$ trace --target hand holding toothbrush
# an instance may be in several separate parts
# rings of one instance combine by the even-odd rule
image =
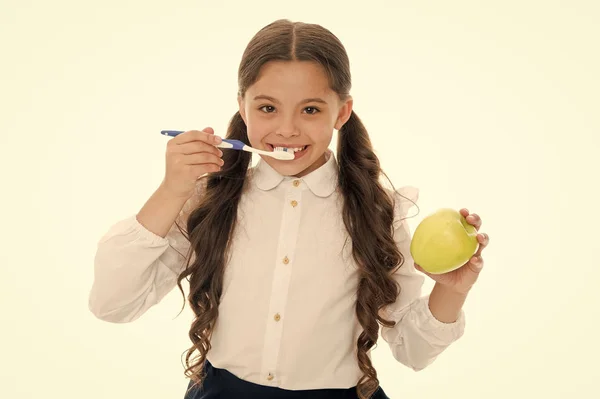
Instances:
[[[237,150],[249,152],[272,157],[279,160],[295,160],[294,150],[287,148],[277,148],[273,151],[267,151],[254,148],[238,140],[232,139],[222,139],[216,146],[221,148]],[[183,131],[169,130],[162,130],[161,134],[172,137],[176,137],[184,133]]]
[[[162,184],[174,197],[188,198],[192,196],[194,192],[198,178],[208,173],[220,171],[224,163],[222,158],[223,152],[216,147],[223,141],[220,137],[215,135],[212,128],[208,127],[201,131],[193,130],[183,132],[173,139],[168,141],[166,153],[166,170],[164,179]]]

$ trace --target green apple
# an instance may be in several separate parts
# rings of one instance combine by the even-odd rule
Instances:
[[[440,274],[452,271],[467,263],[478,249],[477,232],[474,226],[470,225],[458,211],[448,208],[442,208],[423,219],[414,232],[410,247],[410,251],[415,263],[419,265],[426,271],[433,274]]]

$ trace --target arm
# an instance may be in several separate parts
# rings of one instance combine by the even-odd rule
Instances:
[[[169,196],[163,188],[159,187],[138,213],[116,223],[99,240],[94,260],[94,278],[89,297],[88,307],[95,316],[102,320],[117,323],[131,322],[138,318],[170,292],[176,285],[177,278],[185,266],[190,243],[175,224],[176,220],[183,230],[190,211],[195,207],[200,194],[198,189],[196,194],[187,200]]]
[[[146,202],[137,215],[137,221],[148,230],[161,237],[165,237],[176,220],[189,198],[175,197],[168,193],[161,185]]]
[[[462,336],[464,332],[465,320],[462,305],[464,299],[457,296],[451,297],[439,287],[434,287],[430,295],[422,296],[422,287],[426,276],[416,271],[410,251],[411,237],[409,227],[405,220],[399,220],[408,214],[408,209],[414,204],[405,198],[396,197],[396,219],[394,237],[399,248],[404,257],[404,263],[394,275],[400,286],[400,293],[395,303],[383,309],[380,314],[386,319],[395,321],[396,325],[390,328],[382,327],[381,336],[388,344],[395,358],[401,363],[417,371],[423,369],[433,362],[443,351]],[[398,190],[402,195],[416,202],[418,198],[418,189],[410,187],[406,187]]]
[[[428,304],[431,312],[436,319],[445,323],[453,323],[457,321],[460,315],[462,308],[467,296],[465,293],[459,293],[448,289],[438,283],[436,283],[429,297],[429,302]]]

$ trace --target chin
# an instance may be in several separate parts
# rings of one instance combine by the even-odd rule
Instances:
[[[268,163],[280,174],[286,176],[295,176],[305,171],[308,167],[304,165],[295,165],[291,164],[287,161],[280,161],[271,159]]]
[[[310,165],[305,165],[303,161],[302,165],[293,161],[285,161],[277,160],[267,156],[261,156],[262,160],[267,163],[276,171],[280,174],[286,176],[295,176],[301,173],[307,169]]]

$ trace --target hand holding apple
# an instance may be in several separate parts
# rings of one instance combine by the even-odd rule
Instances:
[[[464,208],[457,212],[452,209],[443,208],[425,218],[416,229],[411,242],[410,251],[415,263],[415,268],[427,275],[438,283],[458,292],[464,293],[468,292],[477,279],[483,266],[482,251],[489,243],[489,236],[485,233],[477,234],[482,224],[481,218],[476,214],[469,214],[468,210]]]

